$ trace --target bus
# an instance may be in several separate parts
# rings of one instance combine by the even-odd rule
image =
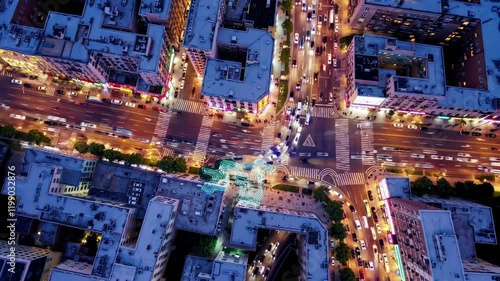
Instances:
[[[119,133],[122,133],[128,135],[132,135],[133,133],[131,131],[116,127],[114,128],[113,129],[113,130]]]
[[[330,28],[334,28],[334,9],[330,9],[329,14],[329,26]]]

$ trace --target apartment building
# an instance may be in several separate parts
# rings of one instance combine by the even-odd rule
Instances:
[[[246,276],[248,257],[246,254],[232,254],[221,251],[214,260],[193,256],[187,256],[186,259],[182,276],[181,281],[215,280],[220,281],[230,280],[235,281],[244,281]]]
[[[492,1],[467,1],[457,0],[435,1],[406,1],[392,0],[388,1],[366,0],[350,0],[348,8],[348,22],[353,29],[364,32],[370,32],[392,36],[402,40],[416,42],[442,45],[445,49],[446,84],[459,100],[469,96],[485,96],[483,103],[492,104],[495,110],[491,111],[489,117],[499,118],[499,100],[489,100],[487,92],[496,93],[500,86],[500,68],[495,44],[500,38],[497,25],[493,19],[497,17],[498,5]],[[458,108],[459,104],[452,102],[453,98],[442,102],[447,108]],[[471,105],[475,101],[468,100]],[[484,39],[483,34],[488,34]]]
[[[347,50],[347,64],[346,68],[347,80],[346,99],[350,106],[354,106],[392,110],[402,113],[427,114],[455,117],[483,118],[499,109],[497,103],[500,97],[500,93],[496,92],[466,88],[451,87],[446,85],[446,80],[443,47],[398,40],[392,37],[369,35],[354,36]]]
[[[473,241],[477,243],[497,243],[490,237],[495,237],[493,225],[489,224],[493,219],[490,213],[484,212],[490,208],[473,203],[451,199],[417,198],[411,198],[409,178],[385,178],[379,184],[379,190],[383,203],[382,209],[383,215],[390,227],[390,231],[385,234],[390,250],[387,255],[393,255],[398,263],[401,280],[498,280],[500,276],[500,268],[477,258]],[[485,237],[476,233],[482,233],[481,229],[490,229],[493,227],[492,236]],[[386,258],[381,255],[380,260],[385,263]],[[462,212],[466,207],[470,212]],[[460,210],[456,210],[457,206],[461,206]],[[480,240],[475,240],[476,236]]]
[[[7,6],[0,13],[0,45],[1,63],[27,71],[65,79],[76,79],[121,88],[127,88],[148,94],[165,95],[169,86],[170,62],[173,58],[173,47],[178,47],[184,24],[184,9],[187,5],[187,1],[142,1],[140,5],[135,1],[104,0],[80,2],[76,3],[64,0],[57,1],[56,5],[48,5],[32,0],[25,1],[15,0],[3,3]]]

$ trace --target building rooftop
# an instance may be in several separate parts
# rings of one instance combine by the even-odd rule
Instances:
[[[141,0],[141,3],[139,9],[139,15],[144,16],[155,15],[153,16],[157,17],[162,20],[167,20],[169,13],[171,4],[171,0]]]
[[[211,50],[213,46],[217,26],[219,17],[221,1],[203,0],[193,0],[191,4],[185,30],[184,41],[183,45],[187,48],[194,48],[204,50]]]
[[[248,205],[243,202],[239,202],[234,209],[233,224],[230,240],[230,244],[243,248],[251,249],[255,249],[258,228],[286,231],[303,234],[305,238],[305,267],[307,271],[307,275],[310,280],[329,280],[329,266],[328,231],[319,219],[312,213],[296,211],[272,207]]]
[[[215,191],[210,194],[203,192],[201,188],[203,183],[197,180],[190,180],[174,175],[162,175],[158,190],[158,195],[179,199],[179,210],[176,215],[174,228],[209,235],[214,235],[222,206],[223,191]]]
[[[379,182],[379,187],[381,194],[382,200],[385,200],[389,198],[398,198],[409,199],[411,195],[410,182],[409,178],[405,177],[386,177]]]
[[[365,34],[364,36],[354,36],[355,64],[355,79],[375,82],[379,82],[378,85],[385,88],[386,84],[381,82],[386,82],[388,76],[393,76],[394,91],[401,93],[409,93],[436,96],[443,96],[445,92],[444,58],[442,48],[438,46],[401,41],[391,37],[371,35]],[[389,70],[385,71],[382,76],[381,70]]]
[[[187,256],[186,259],[182,276],[180,281],[212,280],[217,281],[244,281],[245,279],[248,256],[244,254],[237,254],[239,255],[229,254],[221,251],[214,260],[193,256]]]
[[[188,255],[185,261],[181,279],[181,281],[196,281],[200,278],[205,277],[210,278],[213,266],[213,260],[205,258],[194,256]]]
[[[459,249],[457,237],[455,233],[451,215],[448,211],[434,210],[419,210],[422,226],[427,247],[428,258],[425,262],[430,266],[432,273],[432,278],[435,280],[453,280],[460,281],[465,280],[461,257]]]
[[[500,267],[496,265],[492,264],[480,259],[476,259],[474,260],[462,260],[463,264],[465,275],[473,276],[473,278],[469,278],[468,280],[480,281],[484,280],[496,280],[496,278],[492,278],[492,276],[500,277]],[[483,278],[488,277],[488,279]]]
[[[249,28],[245,31],[224,28],[220,28],[217,37],[217,43],[221,49],[225,46],[238,46],[238,51],[244,53],[243,62],[239,62],[217,59],[211,59],[207,60],[202,88],[202,94],[209,96],[214,96],[227,98],[250,102],[255,102],[259,100],[264,96],[268,94],[271,81],[271,67],[273,56],[273,52],[274,40],[268,31],[259,29]],[[219,49],[219,53],[223,52]]]
[[[415,198],[440,209],[451,211],[452,217],[455,227],[473,227],[473,238],[476,243],[487,244],[497,244],[494,221],[492,211],[490,207],[478,204],[473,202],[457,199],[444,199],[427,197],[423,198]]]
[[[363,0],[368,4],[378,5],[411,10],[425,11],[437,13],[441,13],[442,7],[441,1],[431,1],[431,2],[424,0]]]
[[[277,11],[277,0],[250,0],[247,7],[248,7],[247,11],[243,15],[243,19],[246,24],[252,23],[252,27],[259,29],[267,29],[275,26],[275,22]]]

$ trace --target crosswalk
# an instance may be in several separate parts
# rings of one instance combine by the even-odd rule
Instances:
[[[274,134],[276,122],[273,122],[268,125],[264,127],[261,134],[262,134],[262,140],[261,147],[261,151],[267,151],[270,147],[274,145]]]
[[[311,117],[330,118],[338,118],[341,116],[335,111],[334,107],[330,106],[323,106],[317,105],[312,109],[311,113]]]
[[[5,70],[2,70],[0,75],[9,77],[13,77],[13,73],[9,72]]]
[[[373,133],[373,124],[370,122],[362,122],[361,125],[361,147],[362,151],[366,153],[364,157],[362,159],[362,165],[372,166],[376,163],[374,155],[370,152],[373,152],[374,148]]]
[[[342,170],[346,171],[350,170],[349,141],[348,119],[335,119],[335,130],[336,136],[335,140],[336,142],[335,146],[336,154],[336,167],[338,170]]]
[[[343,174],[339,174],[335,175],[335,179],[337,186],[357,185],[361,185],[365,183],[364,173],[341,173]]]
[[[321,179],[319,177],[320,169],[314,168],[305,167],[289,166],[288,168],[290,172],[290,176],[304,178],[317,180]]]
[[[171,116],[171,112],[167,112],[161,112],[159,113],[159,117],[157,121],[152,141],[153,144],[164,139],[166,135],[170,120]]]
[[[47,95],[49,95],[54,96],[55,94],[56,88],[51,87],[47,87],[47,89],[45,93]]]
[[[197,114],[202,114],[202,115],[206,114],[206,108],[203,103],[189,100],[177,99],[171,108],[174,110],[184,111]]]
[[[199,162],[199,164],[203,164],[205,161],[208,144],[210,137],[211,132],[211,128],[213,124],[213,120],[209,117],[208,116],[204,116],[202,120],[202,124],[200,130],[197,141],[196,146],[193,152],[193,159],[195,162]]]

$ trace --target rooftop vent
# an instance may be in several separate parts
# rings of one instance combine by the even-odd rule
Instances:
[[[236,36],[232,36],[231,39],[231,43],[236,44],[237,42],[237,37]]]

